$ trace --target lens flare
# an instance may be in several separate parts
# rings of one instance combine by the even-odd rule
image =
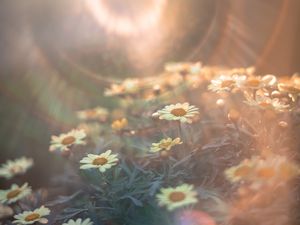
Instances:
[[[216,225],[216,224],[212,218],[207,214],[203,212],[194,210],[187,210],[180,214],[179,215],[178,221],[178,225]]]
[[[126,6],[126,14],[116,12],[112,9],[111,9],[109,1],[101,0],[88,0],[85,1],[87,8],[93,16],[99,25],[104,28],[107,32],[111,32],[123,36],[134,36],[144,32],[149,29],[153,27],[158,23],[165,8],[167,0],[152,0],[150,5],[146,4],[148,9],[142,9],[142,12],[132,14],[129,9],[130,7]],[[118,2],[119,5],[122,2]]]

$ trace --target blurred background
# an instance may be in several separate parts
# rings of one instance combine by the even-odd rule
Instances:
[[[0,5],[0,106],[1,125],[0,130],[0,164],[9,159],[25,155],[34,158],[36,166],[30,173],[30,179],[34,186],[46,185],[51,175],[62,169],[59,163],[52,163],[60,159],[47,152],[51,135],[67,131],[76,126],[75,112],[81,109],[108,104],[102,96],[103,90],[111,81],[129,76],[143,76],[152,75],[162,70],[165,62],[174,61],[201,61],[206,65],[218,65],[230,67],[256,66],[258,73],[284,75],[300,72],[300,1],[296,0],[143,0],[31,0],[21,1],[1,0]]]

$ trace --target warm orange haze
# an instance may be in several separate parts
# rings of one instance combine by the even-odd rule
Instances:
[[[299,16],[300,2],[291,0],[254,1],[224,0],[86,0],[82,1],[66,0],[48,1],[30,0],[17,2],[4,0],[0,4],[0,57],[0,117],[0,225],[25,224],[75,225],[300,225],[299,204],[300,151],[299,146],[300,46],[298,42],[300,35]]]

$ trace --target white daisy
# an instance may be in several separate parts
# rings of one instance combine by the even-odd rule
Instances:
[[[194,204],[198,202],[197,196],[197,192],[194,189],[193,185],[185,184],[180,185],[174,188],[171,187],[167,188],[162,188],[160,189],[160,193],[156,195],[158,202],[159,206],[164,206],[170,211],[174,210],[174,209],[189,205]]]
[[[43,206],[39,207],[41,208],[36,209],[33,211],[25,211],[19,214],[14,216],[15,220],[14,219],[13,223],[20,224],[32,224],[36,222],[42,223],[44,224],[48,222],[48,220],[44,217],[50,214],[50,210],[47,208]]]
[[[75,221],[72,219],[67,222],[68,223],[64,223],[61,225],[93,225],[93,222],[88,218],[84,220],[83,220],[80,218]]]
[[[16,185],[18,184],[13,184],[10,189],[6,190],[0,190],[0,202],[2,203],[6,203],[10,204],[16,202],[21,199],[31,194],[31,187],[28,186],[28,183],[26,183],[21,186]]]
[[[80,161],[81,164],[80,169],[87,169],[94,168],[98,168],[100,172],[104,172],[117,164],[118,161],[117,154],[111,154],[112,151],[111,150],[107,150],[107,151],[99,155],[91,154],[89,154]]]
[[[159,117],[159,119],[172,120],[178,120],[183,123],[188,122],[186,123],[191,123],[192,121],[191,117],[192,119],[195,115],[199,114],[198,110],[199,109],[194,106],[189,104],[190,103],[186,103],[180,104],[182,103],[178,103],[176,104],[168,105],[166,106],[162,109],[152,114],[153,117]]]
[[[84,130],[77,130],[75,129],[65,134],[61,134],[58,136],[52,136],[51,139],[51,144],[49,150],[52,151],[58,150],[61,151],[68,151],[71,146],[78,145],[84,145],[87,143],[83,140],[86,136],[86,132],[85,134]]]
[[[24,174],[28,169],[32,167],[33,163],[33,160],[30,158],[23,157],[18,159],[13,160],[9,160],[4,164],[0,167],[0,177],[4,177],[8,179],[14,177],[15,175]]]

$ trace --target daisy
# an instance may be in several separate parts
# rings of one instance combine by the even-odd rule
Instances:
[[[285,182],[292,178],[296,176],[298,176],[300,171],[298,166],[292,162],[287,159],[286,157],[277,155],[273,155],[265,159],[261,159],[256,161],[256,165],[253,178],[253,181],[260,183],[264,183],[277,182],[275,183]]]
[[[84,145],[87,143],[83,140],[86,136],[86,132],[85,134],[84,130],[77,130],[75,129],[67,133],[61,134],[58,136],[52,136],[51,139],[51,144],[49,150],[52,151],[58,150],[61,151],[68,151],[70,146],[77,145]]]
[[[246,179],[253,175],[253,172],[254,166],[252,161],[247,159],[243,161],[239,164],[239,165],[228,168],[230,169],[225,170],[225,175],[227,179],[233,183],[241,181]]]
[[[12,208],[8,206],[4,205],[0,203],[0,220],[3,219],[8,218],[6,217],[11,217],[13,214],[14,213]]]
[[[44,217],[50,214],[50,210],[47,208],[43,206],[39,207],[41,208],[36,209],[33,211],[25,211],[19,214],[14,216],[15,220],[14,219],[13,223],[20,224],[32,224],[36,222],[42,223],[44,224],[48,222],[49,221],[45,218]]]
[[[259,89],[263,87],[264,87],[267,81],[262,80],[262,78],[258,76],[250,76],[243,80],[239,80],[237,83],[237,86],[242,89]]]
[[[105,121],[107,119],[108,115],[108,110],[104,108],[100,107],[96,107],[96,108],[84,110],[78,111],[77,114],[78,118],[82,120],[92,120],[97,119],[95,120]]]
[[[281,184],[287,181],[300,174],[300,170],[298,166],[292,162],[291,162],[285,157],[273,154],[269,154],[267,158],[254,157],[250,159],[247,159],[243,161],[238,165],[230,168],[225,171],[225,174],[228,180],[232,181],[230,182],[246,181],[250,182],[252,188],[257,189],[265,185]]]
[[[159,206],[164,206],[170,211],[174,210],[174,209],[193,204],[198,202],[197,197],[197,193],[194,189],[193,185],[185,184],[180,185],[174,188],[171,187],[167,188],[162,188],[160,189],[160,193],[156,195],[158,202]]]
[[[91,154],[89,154],[80,161],[81,164],[80,169],[87,169],[94,168],[98,168],[100,172],[104,172],[117,164],[118,161],[117,154],[111,154],[112,151],[111,150],[107,150],[107,151],[99,155]]]
[[[176,139],[169,138],[165,138],[167,139],[162,139],[160,142],[156,143],[152,143],[152,145],[150,149],[150,152],[158,152],[163,150],[167,150],[167,151],[171,150],[172,147],[176,145],[182,144],[181,140],[179,139],[181,138],[174,138]]]
[[[300,88],[299,88],[293,84],[279,83],[278,86],[279,91],[293,94],[300,94]]]
[[[211,84],[208,87],[208,89],[215,92],[230,91],[235,87],[236,82],[232,78],[231,76],[221,75],[221,76],[213,80],[211,80]]]
[[[293,101],[296,101],[297,98],[300,94],[300,90],[299,86],[297,86],[293,84],[283,83],[279,83],[278,86],[278,90],[284,93],[286,93],[291,97]]]
[[[262,79],[261,79],[264,84],[265,87],[273,87],[277,85],[277,77],[275,75],[269,74],[264,76],[263,75]]]
[[[6,190],[0,190],[0,202],[2,203],[6,203],[10,204],[16,202],[21,199],[31,194],[31,187],[28,186],[28,183],[26,183],[19,187],[18,185],[14,184],[12,185],[10,189]]]
[[[159,110],[151,115],[154,117],[159,117],[159,119],[172,120],[178,120],[183,123],[188,122],[186,123],[190,123],[192,122],[191,118],[198,114],[199,114],[198,110],[199,109],[194,106],[189,104],[190,103],[186,103],[180,104],[182,103],[176,103],[178,104],[173,104],[165,106],[162,110]]]
[[[23,157],[18,159],[13,160],[9,160],[4,164],[0,167],[0,177],[4,177],[8,179],[14,177],[15,175],[24,174],[28,169],[32,167],[33,163],[33,160],[30,158]]]
[[[80,218],[75,221],[72,219],[67,222],[68,223],[64,223],[61,225],[93,225],[93,222],[88,218],[84,220],[83,220]]]
[[[290,107],[290,105],[284,103],[277,98],[271,98],[267,96],[261,95],[257,95],[256,94],[255,99],[246,93],[244,93],[246,98],[246,99],[245,103],[251,106],[255,106],[260,108],[263,109],[270,109],[278,111],[285,111],[289,109]]]
[[[125,118],[121,118],[123,119],[113,121],[113,123],[111,125],[112,129],[118,131],[122,130],[123,129],[127,126],[128,126],[128,120]]]

